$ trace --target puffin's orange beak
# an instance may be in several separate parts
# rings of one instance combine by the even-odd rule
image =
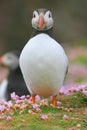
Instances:
[[[43,15],[41,13],[40,18],[39,26],[41,30],[42,29],[44,21]]]

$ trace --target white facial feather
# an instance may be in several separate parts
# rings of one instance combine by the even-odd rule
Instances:
[[[47,22],[47,26],[46,24],[47,28],[51,28],[53,25],[53,21],[54,23],[51,12],[49,11],[48,10],[44,16],[44,20]]]
[[[33,14],[32,23],[33,24],[38,21],[39,21],[39,15],[36,10],[35,12],[34,10]]]
[[[19,61],[17,56],[12,53],[6,53],[3,57],[2,63],[9,67],[11,69],[16,69],[14,68],[18,67]]]

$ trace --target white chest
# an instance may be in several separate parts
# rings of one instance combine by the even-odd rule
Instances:
[[[63,82],[65,76],[66,70],[68,63],[68,61],[63,49],[62,48],[57,42],[47,35],[45,34],[40,34],[31,39],[29,41],[24,47],[20,57],[20,66],[26,83],[29,88],[29,89],[32,93],[32,94],[47,95],[52,95],[56,93],[57,93]]]

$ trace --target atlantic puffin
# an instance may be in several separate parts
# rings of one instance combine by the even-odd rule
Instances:
[[[22,50],[21,54],[20,55],[19,62],[22,73],[28,89],[30,92],[32,96],[32,103],[35,103],[35,95],[43,96],[44,97],[53,96],[53,104],[55,107],[56,103],[56,97],[60,88],[63,84],[68,67],[68,59],[66,55],[64,50],[60,44],[53,38],[52,33],[54,20],[53,19],[51,11],[41,8],[42,9],[38,9],[33,12],[33,17],[31,22],[32,24],[33,31],[32,36]]]
[[[11,93],[15,92],[18,96],[26,95],[30,95],[30,94],[27,88],[21,72],[19,65],[19,61],[20,51],[12,51],[5,53],[0,59],[0,63],[3,67],[7,67],[9,71],[7,78],[5,80],[6,83],[4,87],[4,84],[2,87],[4,88],[1,88],[5,90],[3,90],[4,92],[4,97],[5,97],[4,99],[8,101],[9,100],[11,99]]]

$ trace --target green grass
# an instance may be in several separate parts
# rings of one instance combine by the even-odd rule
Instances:
[[[25,114],[21,116],[19,116],[19,115],[15,117],[11,120],[14,120],[9,124],[10,126],[9,130],[19,130],[23,129],[23,130],[25,129],[26,130],[30,129],[28,130],[39,130],[37,129],[44,130],[55,130],[59,128],[59,129],[64,130],[66,128],[67,130],[67,128],[75,125],[75,127],[78,122],[79,121],[65,121],[62,119],[64,112],[57,112],[54,114],[53,112],[52,115],[50,113],[49,119],[45,121],[38,118],[40,117],[36,116],[31,116],[27,114]],[[20,120],[25,119],[26,119],[26,123],[24,123]],[[71,117],[74,115],[70,113],[71,114],[67,114]],[[50,110],[48,113],[49,115]]]
[[[66,107],[71,108],[69,107],[76,108],[80,108],[87,107],[87,98],[80,92],[78,92],[72,95],[65,96],[65,99],[64,96],[59,97],[59,99],[62,103],[64,107]]]
[[[74,61],[71,62],[75,63],[78,63],[83,65],[87,65],[87,56],[83,55],[78,56]]]
[[[26,109],[24,113],[20,115],[18,110],[15,111],[11,121],[1,120],[0,123],[3,123],[3,125],[8,126],[10,127],[8,128],[7,126],[6,130],[67,130],[71,127],[76,127],[76,126],[79,122],[81,125],[81,130],[87,130],[87,117],[84,112],[86,111],[87,107],[87,99],[83,94],[79,92],[80,93],[75,93],[77,94],[67,96],[61,95],[58,96],[58,101],[59,99],[62,103],[62,107],[64,108],[64,109],[56,108],[55,108],[48,106],[41,106],[42,113],[45,114],[44,113],[48,115],[48,120],[44,120],[40,119],[40,115],[41,113],[36,113],[36,115],[32,115],[27,112],[28,108]],[[67,114],[70,119],[70,120],[65,120],[63,118],[64,114]],[[65,110],[63,110],[66,108],[71,108],[72,106],[73,110],[74,111],[69,112]],[[74,120],[71,120],[71,119],[71,118],[75,118]],[[75,120],[77,118],[79,119],[77,120]]]

